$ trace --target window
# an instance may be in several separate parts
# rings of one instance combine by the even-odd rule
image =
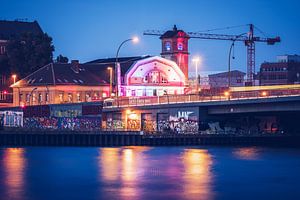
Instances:
[[[19,95],[19,101],[22,102],[23,100],[23,94],[21,92]]]
[[[47,92],[45,96],[45,101],[48,102],[49,100],[49,94]]]
[[[36,101],[36,94],[34,92],[32,95],[32,102],[35,103]]]
[[[72,94],[70,93],[68,93],[68,102],[72,102],[73,101]]]
[[[4,46],[0,46],[0,55],[1,55],[5,54],[6,50],[6,47]]]
[[[147,83],[167,83],[168,81],[167,76],[164,74],[158,71],[152,71],[148,73],[144,78],[144,82]]]
[[[30,101],[30,94],[26,94],[26,102],[29,103]]]
[[[165,49],[166,51],[170,51],[171,49],[171,43],[169,42],[165,42]]]
[[[77,102],[80,102],[81,101],[81,97],[80,93],[77,93]]]
[[[43,100],[42,94],[40,92],[38,95],[38,101],[40,104]]]
[[[63,102],[63,93],[61,93],[60,92],[59,97],[60,102]]]
[[[90,93],[86,93],[86,101],[89,102],[91,101],[91,97]]]
[[[178,43],[177,48],[179,48],[177,49],[181,51],[182,49],[183,51],[183,44],[182,43]]]
[[[167,83],[168,82],[167,78],[163,75],[161,75],[161,83]]]

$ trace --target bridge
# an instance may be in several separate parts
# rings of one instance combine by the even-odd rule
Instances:
[[[300,132],[297,122],[300,116],[300,85],[286,85],[282,86],[273,86],[251,87],[233,88],[221,94],[215,95],[190,94],[188,95],[167,95],[156,97],[138,97],[111,99],[104,102],[103,113],[104,119],[110,120],[112,124],[117,124],[117,117],[123,123],[122,127],[113,127],[114,128],[124,128],[127,130],[144,130],[148,122],[153,124],[150,126],[156,127],[156,130],[160,130],[159,124],[164,123],[170,123],[173,128],[187,124],[196,124],[197,128],[192,129],[186,128],[192,131],[201,129],[201,124],[209,124],[210,128],[216,131],[227,129],[237,128],[237,124],[245,123],[244,130],[251,129],[255,126],[255,131],[265,131],[272,132],[277,131]],[[135,127],[131,124],[139,124]],[[108,125],[109,130],[112,127]],[[215,123],[219,124],[211,125]]]

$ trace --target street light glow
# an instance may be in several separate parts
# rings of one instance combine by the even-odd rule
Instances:
[[[12,75],[13,81],[14,85],[16,83],[16,79],[17,75],[15,74]]]
[[[193,62],[198,63],[200,62],[200,57],[196,56],[198,57],[194,57],[192,60]]]
[[[132,39],[133,43],[138,43],[139,42],[139,38],[136,36],[135,35]]]
[[[225,91],[224,94],[224,96],[228,97],[230,94],[228,91]]]

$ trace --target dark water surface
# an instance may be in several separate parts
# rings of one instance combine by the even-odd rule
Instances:
[[[69,200],[126,199],[130,200],[139,199],[201,199],[300,199],[300,149],[244,147],[207,147],[203,148],[193,147],[138,147],[104,148],[34,147],[28,148],[0,148],[0,200],[53,200],[60,199]]]

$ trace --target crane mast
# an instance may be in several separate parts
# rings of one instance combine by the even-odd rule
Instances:
[[[238,41],[244,42],[245,45],[247,49],[247,80],[246,85],[252,85],[254,79],[255,69],[255,44],[256,42],[260,42],[265,43],[269,45],[273,45],[276,43],[280,42],[280,37],[269,38],[265,38],[259,37],[254,36],[254,26],[253,24],[249,24],[249,32],[244,34],[237,35],[217,34],[204,33],[194,32],[187,32],[188,36],[185,37],[200,39],[222,40],[233,41],[233,42]],[[144,31],[144,35],[158,36],[162,36],[164,33],[164,31],[154,30],[146,30],[148,31]]]

